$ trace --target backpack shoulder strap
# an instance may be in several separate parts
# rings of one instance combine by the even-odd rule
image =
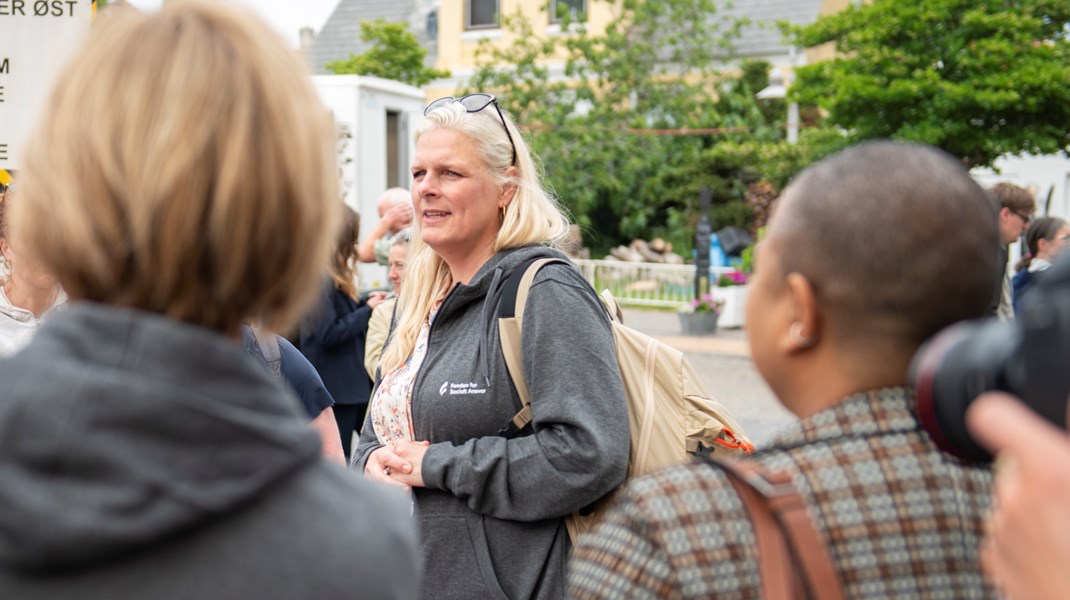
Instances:
[[[511,435],[521,430],[531,422],[530,394],[524,375],[521,348],[521,338],[524,309],[529,291],[537,273],[546,264],[555,263],[570,264],[560,258],[542,258],[529,261],[518,266],[506,279],[501,288],[501,297],[498,308],[499,338],[508,371],[521,401],[521,409],[499,434],[504,435]]]
[[[805,599],[841,600],[845,597],[842,586],[827,549],[809,516],[804,502],[787,471],[771,471],[753,462],[722,460],[707,456],[707,462],[724,471],[741,500],[754,528],[758,555],[762,597],[772,600]]]
[[[255,326],[251,328],[264,361],[270,369],[273,375],[276,379],[281,381],[282,377],[281,372],[281,354],[278,340],[275,334],[265,330],[258,326]]]

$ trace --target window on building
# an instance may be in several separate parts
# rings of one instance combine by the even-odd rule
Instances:
[[[402,167],[405,163],[402,126],[400,113],[395,111],[386,111],[386,179],[388,187],[400,186],[408,188],[408,183],[406,179],[407,172],[403,173]]]
[[[499,0],[466,0],[466,29],[499,28]]]
[[[563,21],[567,17],[573,22],[586,20],[586,16],[587,4],[586,0],[550,0],[550,5],[551,23],[557,23]]]

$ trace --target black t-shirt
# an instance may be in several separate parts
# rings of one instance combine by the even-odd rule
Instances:
[[[274,336],[279,345],[280,364],[280,378],[293,389],[310,419],[314,419],[326,408],[334,405],[334,401],[324,385],[318,373],[308,360],[288,341],[280,336]],[[270,370],[269,366],[250,327],[242,327],[243,348],[249,355],[254,357]]]

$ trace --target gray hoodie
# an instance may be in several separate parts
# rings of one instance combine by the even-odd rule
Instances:
[[[527,383],[531,391],[534,426],[511,440],[497,434],[521,406],[507,370],[498,339],[495,296],[485,299],[520,263],[537,256],[564,256],[541,246],[499,252],[465,285],[457,285],[447,295],[432,326],[427,356],[413,386],[411,402],[416,438],[432,442],[421,465],[426,487],[413,490],[426,572],[421,595],[425,598],[543,599],[563,597],[566,565],[571,546],[561,517],[591,504],[623,481],[626,473],[630,442],[627,410],[609,322],[593,290],[572,265],[551,264],[540,270],[531,289],[525,312],[522,351]],[[354,465],[362,471],[369,454],[378,447],[370,420],[365,424]]]
[[[0,361],[0,584],[0,598],[408,598],[416,594],[417,558],[407,499],[372,487],[320,458],[318,438],[298,412],[296,400],[274,382],[268,372],[245,356],[240,344],[203,329],[155,315],[80,302],[53,317],[18,356]]]

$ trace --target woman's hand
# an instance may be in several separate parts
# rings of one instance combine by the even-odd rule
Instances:
[[[393,448],[393,454],[407,465],[408,469],[391,469],[390,478],[408,487],[426,487],[422,477],[422,461],[430,442],[426,441],[416,442],[400,441]]]
[[[374,309],[384,301],[389,294],[385,291],[374,291],[369,294],[367,301],[367,305],[371,308]]]
[[[410,484],[394,477],[395,474],[407,474],[413,470],[411,463],[397,454],[395,446],[383,446],[375,450],[370,454],[365,466],[364,475],[369,480],[384,484],[409,490]]]

